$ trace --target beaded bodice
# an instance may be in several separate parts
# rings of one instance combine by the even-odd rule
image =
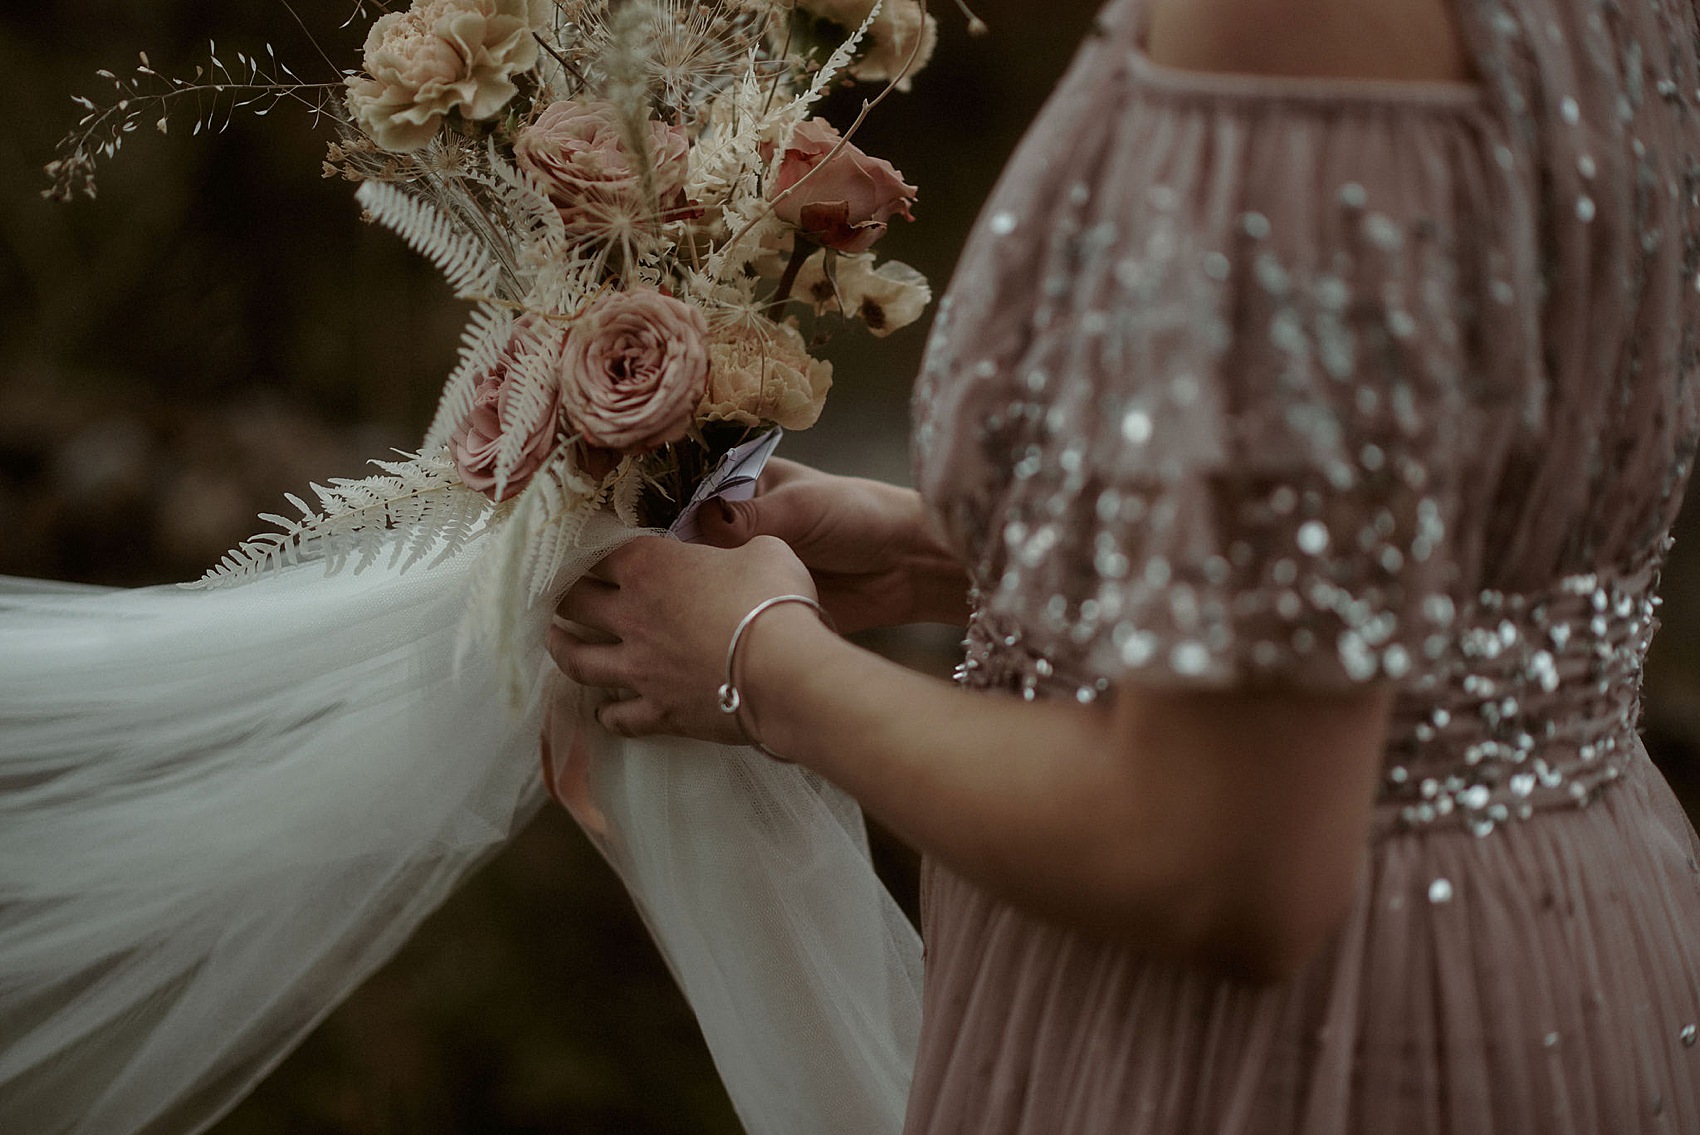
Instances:
[[[979,588],[962,680],[1027,696],[1097,698],[1122,679],[1171,686],[1394,684],[1399,691],[1381,784],[1380,829],[1463,823],[1480,834],[1547,808],[1585,803],[1616,777],[1635,739],[1642,662],[1655,625],[1657,571],[1695,451],[1700,269],[1700,94],[1694,7],[1684,2],[1555,6],[1538,0],[1477,0],[1458,9],[1480,85],[1249,81],[1166,71],[1142,54],[1138,0],[1117,0],[988,204],[940,312],[915,400],[917,480]]]

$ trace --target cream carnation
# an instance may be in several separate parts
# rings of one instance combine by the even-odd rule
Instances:
[[[716,333],[709,345],[710,367],[707,391],[697,412],[700,419],[733,421],[752,426],[771,421],[788,430],[804,430],[816,422],[832,382],[832,364],[809,355],[800,333],[793,326],[764,320],[754,325],[738,324]]]
[[[709,367],[706,324],[699,309],[651,288],[607,295],[591,306],[570,334],[562,360],[563,398],[569,421],[588,444],[629,454],[643,453],[684,437],[705,389]]]
[[[365,75],[348,77],[348,109],[356,122],[380,147],[397,153],[423,148],[436,134],[444,117],[457,109],[469,120],[492,118],[518,93],[512,77],[533,67],[539,50],[532,34],[538,0],[416,0],[410,10],[383,15],[371,26],[364,48]]]

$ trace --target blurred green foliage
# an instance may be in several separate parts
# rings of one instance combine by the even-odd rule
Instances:
[[[103,171],[100,200],[55,207],[39,197],[56,141],[80,114],[69,96],[102,92],[95,68],[129,69],[142,49],[164,74],[190,74],[214,36],[225,53],[272,45],[309,80],[357,65],[361,28],[341,28],[353,0],[293,0],[300,25],[282,0],[49,0],[0,10],[0,70],[13,114],[0,138],[0,479],[0,572],[134,585],[191,578],[256,526],[253,516],[314,479],[357,473],[362,460],[416,442],[450,362],[464,315],[429,268],[386,233],[361,225],[348,184],[319,177],[326,134],[286,105],[262,121],[237,113],[222,132],[191,138],[185,116],[166,135],[143,129]],[[738,1129],[693,1022],[618,885],[565,816],[551,808],[440,911],[412,941],[215,1130],[221,1135],[456,1135],[478,1132],[730,1133]],[[993,34],[970,40],[955,10],[939,10],[944,42],[912,93],[881,106],[857,140],[922,187],[916,223],[893,230],[881,250],[923,270],[941,290],[979,203],[1092,16],[1090,0],[1033,6],[994,0],[975,6]],[[832,346],[838,381],[821,426],[787,441],[788,454],[838,470],[901,479],[907,475],[907,398],[925,330],[915,327],[883,342],[848,334]],[[1649,672],[1648,740],[1691,801],[1700,724],[1700,561],[1681,538],[1667,577],[1666,625]],[[890,636],[873,644],[930,669],[949,662],[936,637]],[[893,884],[912,902],[912,863],[882,841]],[[826,113],[845,126],[865,91],[835,93]]]

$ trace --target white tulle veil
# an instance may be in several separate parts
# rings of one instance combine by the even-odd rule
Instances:
[[[540,603],[517,645],[532,680],[515,700],[499,658],[455,649],[471,552],[428,568],[332,573],[310,561],[229,590],[102,589],[0,578],[0,1132],[116,1134],[202,1131],[267,1073],[309,1029],[391,954],[463,878],[531,816],[544,797],[537,761],[546,683],[560,680],[542,650],[548,608]],[[695,1011],[739,1115],[752,1135],[900,1130],[919,1017],[919,940],[871,870],[861,816],[853,801],[809,773],[750,752],[685,741],[622,741],[551,720],[553,775],[571,779],[580,818],[625,882]],[[630,533],[611,521],[588,528],[554,592]]]

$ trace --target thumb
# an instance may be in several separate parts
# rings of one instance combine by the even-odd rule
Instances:
[[[808,530],[810,519],[801,508],[806,502],[795,494],[777,492],[739,501],[719,500],[703,510],[698,522],[703,542],[720,547],[740,546],[758,535],[774,536],[792,545]]]
[[[697,522],[701,543],[724,548],[739,547],[761,531],[758,500],[731,501],[720,499],[708,503],[699,513]]]

